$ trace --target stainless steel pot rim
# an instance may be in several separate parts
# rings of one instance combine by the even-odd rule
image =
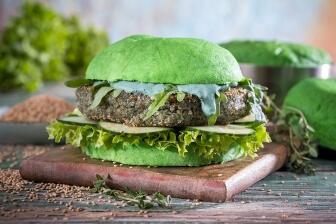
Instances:
[[[303,67],[285,66],[281,66],[263,65],[258,65],[250,63],[239,63],[239,64],[241,67],[263,69],[279,69],[284,70],[282,69],[295,70],[309,70],[324,69],[331,68],[335,66],[336,66],[336,64],[335,63],[327,64],[322,64],[318,66],[314,67]]]
[[[295,75],[296,77],[300,74],[306,76],[308,75],[312,77],[316,77],[324,79],[334,78],[333,75],[334,71],[336,71],[336,65],[334,64],[322,64],[316,67],[292,67],[286,66],[288,67],[272,66],[263,66],[252,64],[247,64],[241,63],[243,64],[239,64],[242,71],[244,75],[251,76],[260,76],[261,74],[274,75],[278,76],[281,75],[286,75],[287,77],[290,75]]]

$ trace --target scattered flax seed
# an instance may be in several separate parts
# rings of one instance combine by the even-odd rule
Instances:
[[[27,123],[45,122],[49,122],[55,119],[68,112],[71,112],[74,108],[74,106],[63,99],[51,96],[43,95],[37,95],[39,96],[34,96],[16,105],[10,109],[5,114],[0,117],[0,121],[10,122]]]
[[[49,202],[56,202],[55,200],[60,198],[64,200],[71,199],[71,201],[65,204],[65,208],[71,211],[83,211],[80,209],[75,209],[73,203],[72,199],[89,197],[90,192],[88,187],[71,186],[59,184],[49,183],[41,183],[33,184],[30,182],[23,180],[20,175],[18,170],[8,169],[0,169],[0,192],[5,192],[10,194],[17,195],[31,201],[42,200]],[[18,213],[24,212],[24,210],[20,208],[16,208],[15,211]],[[60,211],[62,209],[58,207],[53,209],[56,211]],[[13,206],[19,206],[19,204],[15,202],[12,203]],[[64,202],[58,202],[59,205],[64,205]],[[4,203],[8,201],[7,197],[6,199],[3,199]],[[14,197],[12,201],[17,201]],[[68,211],[64,209],[65,213]]]

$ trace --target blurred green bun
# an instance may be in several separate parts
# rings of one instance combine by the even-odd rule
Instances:
[[[220,45],[228,50],[232,53],[239,63],[243,63],[252,64],[263,66],[277,66],[300,67],[314,67],[318,66],[322,64],[331,64],[332,60],[329,54],[322,50],[308,45],[300,44],[289,43],[277,41],[264,41],[242,40],[236,40],[220,44]]]
[[[176,149],[171,149],[159,150],[158,148],[147,145],[133,145],[129,144],[125,145],[121,144],[117,144],[112,147],[108,148],[104,146],[98,147],[91,145],[86,146],[82,148],[85,154],[92,158],[98,159],[102,159],[106,161],[113,161],[129,165],[135,165],[158,166],[199,166],[222,162],[219,156],[214,159],[208,159],[199,156],[195,153],[191,152],[187,152],[184,157],[179,154]]]
[[[114,81],[120,80],[157,83],[184,84],[224,84],[230,82],[236,82],[240,81],[244,78],[237,62],[231,53],[218,45],[204,40],[191,38],[165,38],[143,35],[130,36],[115,43],[106,48],[96,55],[87,68],[86,75],[87,79]]]
[[[307,79],[300,82],[291,89],[286,97],[284,102],[284,106],[289,106],[294,107],[302,111],[306,117],[308,122],[315,130],[315,136],[321,145],[332,149],[336,150],[336,84],[336,80]]]

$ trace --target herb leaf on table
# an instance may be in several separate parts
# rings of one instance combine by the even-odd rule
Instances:
[[[287,107],[279,108],[273,101],[276,96],[267,96],[265,93],[263,101],[263,108],[265,112],[269,115],[270,121],[276,125],[276,130],[271,134],[271,138],[276,142],[280,142],[288,146],[289,150],[289,159],[287,163],[289,170],[301,174],[305,174],[312,175],[315,173],[315,169],[311,161],[311,158],[316,158],[318,155],[316,138],[315,140],[314,135],[314,130],[309,124],[304,114],[299,110],[293,107]]]
[[[111,178],[109,175],[105,178],[97,174],[91,190],[94,193],[101,193],[110,197],[118,201],[123,201],[129,205],[136,206],[141,209],[149,209],[155,206],[164,207],[169,207],[171,203],[171,199],[170,195],[166,196],[159,192],[155,192],[154,194],[148,194],[141,190],[136,191],[126,188],[125,191],[118,190],[110,188],[106,183]]]

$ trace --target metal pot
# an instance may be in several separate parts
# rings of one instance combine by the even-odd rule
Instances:
[[[281,105],[286,95],[290,88],[301,80],[308,78],[314,77],[324,79],[332,78],[336,78],[336,66],[329,64],[325,64],[318,67],[308,68],[286,67],[263,66],[259,66],[251,64],[239,64],[244,76],[249,77],[256,83],[268,87],[269,91],[268,90],[269,94],[275,94],[276,98],[275,100],[276,104]]]

